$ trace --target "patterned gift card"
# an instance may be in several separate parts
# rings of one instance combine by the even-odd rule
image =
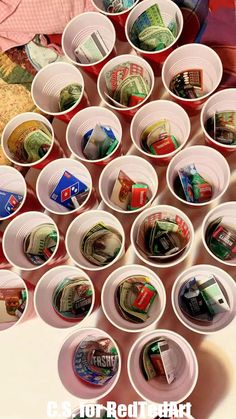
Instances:
[[[67,171],[65,171],[52,192],[50,196],[50,198],[59,204],[69,209],[69,210],[73,210],[75,207],[72,201],[72,198],[76,196],[85,192],[88,188],[85,184],[73,175]]]

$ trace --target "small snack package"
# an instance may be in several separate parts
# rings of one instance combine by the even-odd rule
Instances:
[[[147,381],[154,379],[156,377],[164,377],[168,384],[171,384],[175,379],[175,369],[173,365],[172,358],[171,349],[166,339],[162,337],[146,344],[142,351],[141,358],[141,363],[142,369],[144,376]]]
[[[15,212],[20,205],[23,199],[23,196],[17,193],[1,189],[0,190],[0,218],[4,218],[7,217]]]
[[[142,183],[136,183],[132,180],[121,170],[120,171],[118,177],[114,185],[111,196],[111,201],[120,208],[124,210],[130,211],[138,209],[143,207],[147,202],[149,198],[148,197],[149,189],[147,185]]]
[[[151,154],[158,155],[162,155],[171,153],[176,150],[179,146],[178,142],[174,135],[171,134],[170,124],[167,119],[163,119],[149,126],[144,129],[141,135],[141,145],[143,150]]]
[[[200,97],[204,94],[203,89],[203,71],[200,69],[193,69],[189,70],[186,70],[174,76],[170,84],[170,90],[176,95],[182,98],[187,99],[194,99]]]
[[[226,225],[223,221],[221,217],[211,222],[208,226],[206,233],[206,242],[210,249],[214,254],[214,255],[223,260],[230,260],[236,257],[236,231],[230,226]]]
[[[65,171],[61,177],[57,184],[51,193],[50,196],[51,199],[61,205],[70,210],[74,210],[74,209],[79,207],[85,200],[89,192],[89,188],[85,184],[72,174],[67,171]]]
[[[208,182],[198,173],[194,163],[192,163],[185,167],[180,169],[178,172],[178,174],[184,194],[185,198],[188,202],[197,203],[202,203],[211,200],[212,196],[212,187],[209,182]]]

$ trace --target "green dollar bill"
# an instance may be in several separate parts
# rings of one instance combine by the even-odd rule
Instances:
[[[149,91],[149,87],[148,86],[145,82],[142,76],[138,75],[130,76],[125,79],[119,86],[119,90],[115,92],[115,94],[114,98],[119,101],[122,105],[128,106],[129,99],[131,95],[137,93],[141,93],[147,95],[148,95]]]
[[[64,111],[71,108],[71,107],[75,105],[77,101],[81,98],[82,88],[82,86],[76,83],[74,83],[68,85],[61,90],[59,100],[59,105],[60,111]]]
[[[45,153],[46,155],[46,153],[50,147],[52,142],[52,137],[47,135],[41,130],[35,130],[26,136],[24,140],[24,148],[28,156],[28,162],[34,162],[42,158]]]
[[[46,249],[50,249],[55,248],[55,245],[57,241],[57,233],[53,224],[42,224],[42,225],[35,227],[26,237],[24,241],[24,252],[28,254],[40,256],[44,255],[45,248]]]
[[[131,29],[130,36],[131,40],[134,44],[138,46],[139,43],[138,36],[143,30],[151,26],[154,26],[165,27],[165,25],[159,8],[157,4],[153,4],[155,5],[150,6],[147,10],[142,13],[134,23]]]
[[[146,28],[141,32],[140,32],[138,36],[140,44],[140,48],[148,51],[159,50],[165,48],[171,44],[175,39],[172,33],[168,28],[155,26],[151,26],[147,28]]]

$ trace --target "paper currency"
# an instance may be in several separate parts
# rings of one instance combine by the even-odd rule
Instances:
[[[26,289],[22,288],[0,288],[0,323],[4,323],[15,322],[19,320],[25,309],[27,297]]]
[[[82,92],[82,86],[76,83],[74,83],[68,85],[61,90],[59,97],[59,106],[60,112],[65,111],[71,108],[72,107],[80,100]]]
[[[7,141],[8,148],[14,159],[20,163],[32,163],[37,161],[41,159],[48,151],[52,143],[52,134],[46,126],[42,122],[35,120],[31,120],[22,123],[15,128],[10,135]]]
[[[141,146],[143,150],[151,154],[157,155],[161,155],[168,154],[174,151],[179,147],[179,143],[175,137],[171,135],[170,122],[166,119],[162,119],[153,124],[146,127],[142,132],[140,140]]]
[[[209,201],[212,197],[213,189],[212,185],[199,174],[196,168],[194,162],[185,167],[178,170],[179,182],[175,181],[174,187],[177,194],[182,197],[184,193],[185,201],[193,203],[201,203]],[[178,192],[181,187],[182,191]]]
[[[172,355],[170,346],[166,339],[162,337],[153,340],[144,346],[143,350],[141,354],[141,363],[144,376],[147,381],[151,380],[155,378],[165,377],[168,384],[171,384],[175,379],[175,370],[174,366],[172,362]]]
[[[36,227],[25,237],[23,245],[25,255],[26,255],[30,262],[36,265],[40,265],[44,263],[48,260],[55,250],[57,241],[58,240],[57,233],[53,224],[46,224],[46,223]]]
[[[114,260],[119,253],[122,245],[122,240],[121,236],[117,230],[110,226],[106,226],[103,222],[99,222],[87,231],[84,235],[81,242],[81,251],[85,258],[95,265],[100,266],[104,266],[108,264],[113,260]]]
[[[224,222],[223,218],[220,217],[210,223],[207,228],[205,238],[206,236],[206,242],[212,252],[219,258],[223,260],[230,260],[236,258],[236,229],[230,226]]]
[[[94,128],[85,133],[83,140],[82,149],[83,147],[83,153],[87,159],[92,160],[98,160],[103,158],[109,155],[114,151],[118,144],[118,141],[113,131],[110,127],[106,126],[102,126],[101,124],[96,124]]]
[[[75,57],[76,55],[76,60],[82,64],[86,64],[95,63],[101,60],[109,53],[109,49],[106,44],[99,31],[95,31],[84,40],[74,51]]]
[[[73,360],[73,368],[76,375],[81,379],[91,384],[96,385],[104,385],[110,381],[112,377],[114,377],[118,371],[119,359],[116,347],[114,345],[109,338],[104,338],[96,339],[93,335],[89,335],[79,343],[74,353]]]
[[[136,183],[127,176],[122,170],[120,170],[117,178],[114,185],[110,199],[116,205],[120,208],[124,210],[128,210],[132,211],[143,207],[148,201],[150,197],[150,192],[147,184],[140,183]]]
[[[103,2],[104,10],[108,12],[109,13],[119,13],[124,11],[128,9],[134,5],[135,0],[103,0]]]
[[[199,69],[192,69],[190,70],[186,70],[174,76],[170,84],[170,90],[176,95],[185,99],[194,99],[200,97],[204,95],[203,84],[203,70]]]

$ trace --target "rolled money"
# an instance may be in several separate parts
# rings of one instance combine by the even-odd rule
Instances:
[[[60,93],[59,98],[59,108],[61,112],[69,109],[73,106],[80,100],[82,91],[82,86],[76,83],[72,84],[70,84],[63,88]]]
[[[52,143],[52,135],[48,128],[43,123],[39,121],[34,120],[24,122],[15,128],[8,138],[7,143],[10,152],[16,160],[20,163],[31,163],[40,160],[48,151]]]
[[[50,257],[55,250],[56,244],[58,239],[56,230],[53,224],[42,224],[36,227],[25,237],[23,245],[24,252],[27,257],[32,263],[36,265],[40,265],[50,258]]]

